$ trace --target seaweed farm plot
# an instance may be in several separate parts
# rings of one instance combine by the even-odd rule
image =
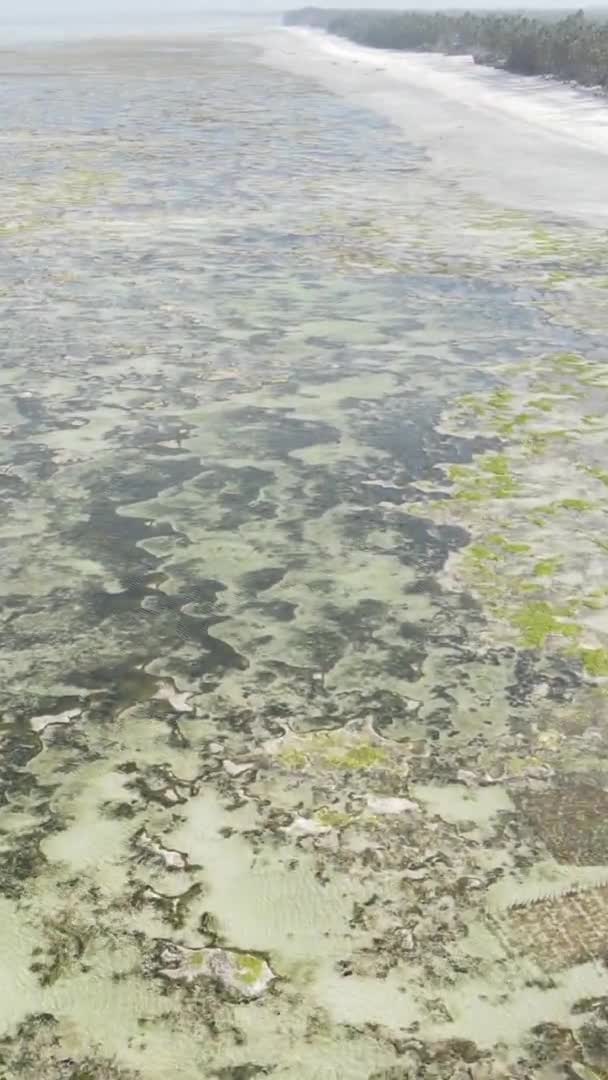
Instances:
[[[268,67],[252,44],[213,36],[190,42],[119,41],[23,51],[4,57],[0,185],[0,308],[5,337],[0,368],[1,537],[0,1076],[9,1080],[242,1080],[266,1075],[294,1080],[596,1080],[608,1077],[608,505],[605,235],[585,226],[497,206],[442,177],[424,151],[375,115],[309,81]]]

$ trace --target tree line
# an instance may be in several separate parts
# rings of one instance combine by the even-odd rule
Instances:
[[[284,21],[289,25],[304,25],[321,28],[360,44],[380,48],[454,54],[472,54],[476,61],[520,74],[550,76],[566,81],[575,81],[581,85],[608,88],[608,21],[599,14],[590,19],[580,10],[562,17],[553,12],[529,14],[518,12],[453,12],[337,10],[308,7],[287,14]]]

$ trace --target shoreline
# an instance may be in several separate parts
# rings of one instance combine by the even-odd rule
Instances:
[[[323,87],[399,127],[406,139],[428,154],[436,175],[446,182],[506,207],[557,216],[561,220],[581,220],[593,227],[608,219],[605,196],[605,160],[608,149],[603,103],[589,93],[560,84],[521,78],[462,62],[461,58],[373,50],[309,27],[287,26],[279,33],[259,39],[265,63],[317,80]]]
[[[419,55],[438,54],[448,57],[471,57],[476,65],[524,77],[538,77],[604,94],[608,91],[608,23],[598,19],[586,19],[582,11],[557,19],[549,12],[539,12],[530,17],[515,12],[477,15],[446,12],[347,10],[307,7],[286,13],[283,25],[315,28],[357,44],[382,51]],[[588,57],[590,43],[595,49],[593,63]]]

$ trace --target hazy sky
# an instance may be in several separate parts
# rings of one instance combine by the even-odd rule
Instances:
[[[0,21],[14,21],[25,22],[33,18],[43,21],[61,20],[63,16],[83,18],[102,18],[118,15],[129,16],[180,15],[210,12],[225,14],[239,11],[248,12],[264,12],[281,11],[302,6],[310,2],[329,7],[428,8],[465,6],[467,0],[389,0],[329,0],[325,3],[320,0],[222,0],[155,0],[0,0]],[[468,0],[468,7],[569,7],[576,6],[576,0]]]
[[[51,17],[62,14],[83,15],[102,15],[109,12],[126,14],[133,13],[169,14],[174,12],[193,13],[211,10],[218,13],[226,11],[249,11],[282,10],[291,7],[304,6],[305,0],[300,5],[299,0],[290,3],[289,0],[223,0],[158,0],[0,0],[0,16],[33,14]],[[326,6],[339,6],[330,1]]]

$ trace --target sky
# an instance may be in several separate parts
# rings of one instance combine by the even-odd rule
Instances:
[[[301,6],[297,0],[291,3],[287,0],[215,0],[155,0],[0,0],[0,13],[1,17],[17,15],[22,17],[26,15],[47,16],[51,18],[66,14],[82,16],[91,15],[96,17],[108,13],[130,14],[135,13],[167,14],[178,12],[194,13],[208,11],[223,13],[227,10],[264,11],[271,9],[280,10],[284,8]],[[338,6],[331,3],[326,6]]]
[[[192,15],[210,13],[223,15],[239,11],[250,13],[278,12],[312,3],[327,7],[408,8],[415,7],[432,9],[440,7],[461,6],[467,0],[380,0],[314,0],[222,0],[151,0],[0,0],[0,25],[13,22],[26,23],[31,21],[52,22],[123,19],[164,17]],[[488,8],[495,7],[573,7],[576,0],[468,0],[468,6]]]

